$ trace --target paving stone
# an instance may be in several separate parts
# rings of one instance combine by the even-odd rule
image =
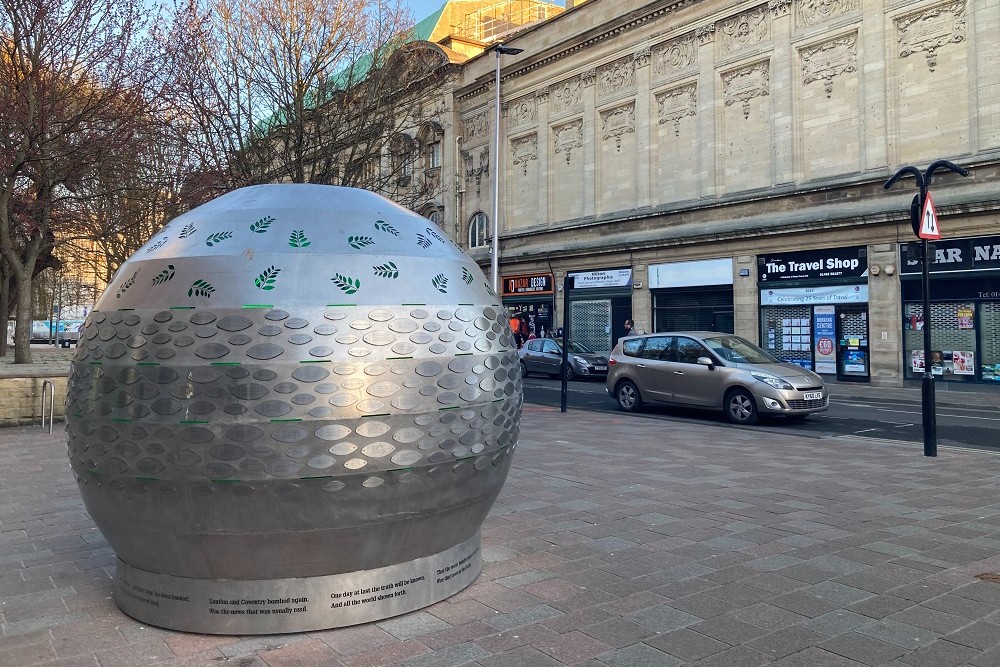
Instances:
[[[883,619],[874,623],[865,625],[855,630],[856,633],[891,643],[906,649],[912,650],[928,644],[939,637],[936,633],[911,625],[890,619]],[[996,641],[1000,641],[999,636]]]
[[[485,667],[561,667],[563,664],[538,650],[532,647],[525,646],[510,651],[480,659],[477,663]]]
[[[941,639],[933,642],[900,658],[898,662],[915,667],[953,667],[975,659],[982,654],[977,650]]]
[[[505,614],[501,614],[486,620],[487,623],[502,632],[518,627],[562,616],[563,612],[557,610],[547,605],[539,605],[513,611]]]
[[[703,620],[699,617],[682,611],[668,605],[660,605],[630,614],[626,617],[635,622],[650,628],[655,631],[668,632],[688,626]]]
[[[726,643],[686,628],[656,636],[646,640],[646,643],[687,662],[692,662],[731,648],[731,644]]]
[[[664,652],[643,643],[637,643],[598,657],[599,662],[610,667],[678,667],[684,664],[681,660]]]
[[[753,640],[746,643],[746,646],[759,652],[766,656],[771,660],[776,660],[790,654],[798,652],[827,639],[822,635],[811,631],[803,627],[789,627]]]
[[[818,647],[841,656],[860,662],[866,665],[880,665],[893,660],[905,654],[908,651],[894,644],[854,633],[847,633],[821,643]]]
[[[991,649],[1000,644],[1000,625],[985,621],[978,621],[962,629],[945,636],[948,641],[981,650]]]

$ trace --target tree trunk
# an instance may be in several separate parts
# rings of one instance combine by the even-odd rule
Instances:
[[[0,320],[3,324],[3,336],[0,340],[0,357],[7,357],[7,329],[9,325],[10,313],[10,296],[11,274],[6,259],[0,255]]]
[[[30,342],[32,323],[32,292],[31,267],[25,270],[17,272],[15,284],[18,297],[16,309],[16,324],[14,342],[15,364],[28,364],[32,362]]]

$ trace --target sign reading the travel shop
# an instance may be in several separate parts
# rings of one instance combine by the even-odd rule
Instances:
[[[632,269],[608,269],[606,270],[600,270],[581,272],[571,272],[569,275],[575,279],[574,289],[600,288],[615,287],[629,287],[632,283]]]
[[[817,280],[866,278],[868,274],[867,251],[864,246],[848,247],[806,251],[776,255],[758,255],[759,282],[766,283],[796,280]]]
[[[938,240],[931,244],[932,261],[930,267],[932,273],[964,271],[1000,270],[1000,236],[988,236],[960,239]],[[911,249],[908,244],[900,244],[900,274],[922,274],[919,246]]]
[[[502,283],[502,296],[529,295],[539,295],[552,294],[554,281],[551,273],[539,274],[513,276],[504,276]]]

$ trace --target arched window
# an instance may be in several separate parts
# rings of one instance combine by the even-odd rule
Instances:
[[[480,211],[474,214],[470,220],[469,227],[469,248],[472,249],[486,246],[487,242],[487,233],[488,219],[485,213]]]
[[[389,147],[391,175],[398,186],[411,186],[411,171],[415,142],[408,134],[398,133],[390,140]]]

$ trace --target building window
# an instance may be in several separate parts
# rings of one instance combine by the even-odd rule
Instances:
[[[428,168],[437,168],[441,166],[441,145],[440,141],[435,141],[427,145],[427,154]]]
[[[397,185],[403,187],[411,185],[412,177],[412,168],[414,141],[410,136],[400,132],[391,139],[389,147],[391,175]]]
[[[471,217],[469,225],[469,248],[472,249],[486,246],[487,242],[487,227],[488,219],[485,213],[481,212],[477,212]]]
[[[425,216],[436,225],[441,227],[442,221],[442,215],[440,210],[434,209]]]

